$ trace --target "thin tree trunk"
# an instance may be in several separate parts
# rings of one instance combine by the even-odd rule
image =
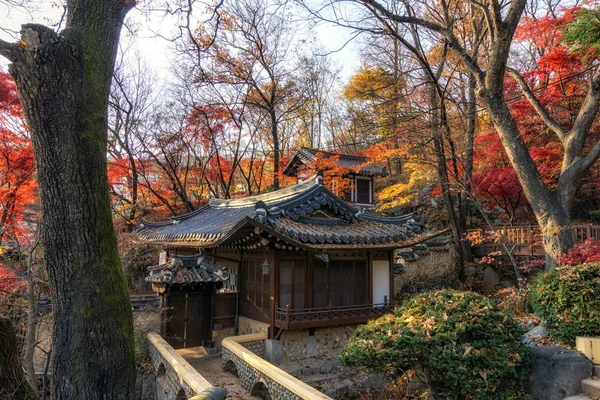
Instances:
[[[442,136],[440,129],[440,123],[439,112],[440,108],[439,99],[435,83],[431,82],[428,84],[429,89],[430,128],[436,159],[436,164],[438,177],[442,191],[442,195],[452,230],[453,240],[458,257],[459,271],[458,279],[462,282],[466,281],[465,258],[462,236],[462,232],[452,197],[450,191],[450,183],[447,169],[446,160],[443,147]]]
[[[112,220],[106,162],[108,97],[120,31],[125,14],[135,4],[126,0],[68,0],[67,26],[60,36],[47,27],[31,24],[23,26],[21,44],[9,45],[0,41],[0,53],[13,62],[8,69],[15,79],[32,138],[42,209],[41,237],[45,247],[44,260],[48,275],[54,315],[53,338],[52,383],[53,399],[132,399],[134,394],[135,374],[133,321],[127,286],[120,262]]]
[[[23,371],[20,362],[20,357],[15,330],[9,318],[0,317],[0,356],[0,398],[14,400],[35,400],[40,399],[29,384]]]
[[[279,169],[280,148],[278,132],[278,124],[276,114],[274,109],[270,110],[271,121],[271,125],[273,145],[273,170],[274,174],[273,179],[273,189],[277,191],[280,187],[279,175],[280,167]]]
[[[474,142],[477,116],[476,103],[476,83],[475,78],[472,73],[468,73],[468,84],[466,103],[466,137],[464,165],[463,184],[465,194],[462,198],[459,211],[459,219],[462,231],[466,233],[467,229],[467,221],[469,210],[469,194],[471,189],[471,185],[473,168],[473,162]],[[470,246],[466,241],[463,241],[463,248],[465,252],[465,256],[468,261],[472,261],[473,258]]]

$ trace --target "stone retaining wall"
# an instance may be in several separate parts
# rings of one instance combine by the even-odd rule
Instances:
[[[403,271],[397,271],[394,275],[394,287],[396,294],[400,294],[404,291],[410,292],[410,286],[424,286],[442,284],[447,285],[451,282],[456,280],[458,271],[455,262],[456,255],[453,244],[450,243],[443,246],[431,248],[419,255],[416,260],[411,261],[399,259],[404,265]]]
[[[296,400],[300,399],[321,400],[332,399],[263,359],[266,348],[266,336],[261,333],[227,338],[223,340],[222,361],[222,369],[235,374],[239,377],[242,387],[252,395],[258,396],[267,394],[274,400]]]

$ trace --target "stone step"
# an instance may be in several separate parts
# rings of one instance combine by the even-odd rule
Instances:
[[[590,379],[586,379],[582,381],[582,390],[583,394],[587,395],[593,398],[599,398],[600,396],[600,380],[596,380],[591,378]]]
[[[594,364],[594,375],[598,377],[600,377],[600,365],[596,364],[595,366]]]

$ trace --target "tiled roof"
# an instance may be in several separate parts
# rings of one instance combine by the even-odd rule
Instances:
[[[328,190],[323,186],[321,177],[316,176],[300,184],[264,195],[232,200],[213,200],[206,206],[194,212],[175,218],[171,222],[155,223],[144,222],[137,232],[140,238],[147,242],[165,243],[203,247],[213,247],[238,241],[255,228],[305,248],[316,247],[326,247],[335,248],[362,245],[377,247],[386,246],[390,248],[399,247],[415,233],[422,233],[424,227],[413,219],[412,214],[396,217],[385,217],[361,213]]]
[[[153,283],[164,283],[172,285],[179,285],[199,283],[221,282],[227,279],[225,269],[207,261],[200,256],[188,256],[174,255],[167,264],[150,267],[150,276],[146,277],[146,281]]]
[[[336,153],[314,149],[306,148],[302,148],[293,157],[283,171],[283,175],[296,176],[296,171],[300,164],[308,165],[317,160],[317,154],[322,153],[325,158],[329,158],[338,156],[339,158],[336,166],[348,168],[355,173],[366,176],[385,176],[386,174],[385,169],[381,166],[373,163],[369,163],[369,159],[363,156],[351,155]]]

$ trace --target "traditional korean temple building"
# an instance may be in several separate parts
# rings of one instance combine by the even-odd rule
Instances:
[[[204,290],[213,308],[195,305],[194,311],[213,316],[201,335],[185,343],[186,347],[215,339],[215,331],[229,327],[240,328],[240,320],[253,321],[267,330],[270,339],[277,340],[287,330],[316,329],[322,327],[362,323],[392,310],[394,289],[394,249],[408,247],[423,239],[422,226],[410,214],[397,217],[382,217],[361,213],[323,186],[323,178],[317,175],[294,186],[263,195],[231,200],[212,199],[209,204],[193,212],[160,223],[144,222],[136,231],[142,241],[163,247],[174,261],[162,260],[161,265],[154,268],[149,279],[158,291],[171,296],[167,299],[169,306],[190,309],[185,303],[193,294]],[[229,306],[220,306],[219,295],[228,295]],[[176,312],[171,314],[189,320],[192,316]],[[178,330],[198,329],[191,326]]]
[[[284,175],[292,177],[296,177],[299,182],[317,173],[313,166],[319,155],[327,159],[337,157],[336,166],[344,168],[350,172],[348,177],[351,181],[350,187],[347,192],[338,194],[346,201],[358,205],[371,206],[374,202],[374,178],[386,176],[385,168],[377,164],[370,163],[368,157],[353,155],[349,155],[307,148],[301,148],[294,156],[283,170]],[[334,187],[330,189],[335,192]]]

